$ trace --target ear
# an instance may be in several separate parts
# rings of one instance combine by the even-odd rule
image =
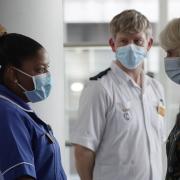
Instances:
[[[109,40],[109,44],[113,52],[115,52],[115,44],[113,39],[111,37]]]
[[[147,50],[149,51],[153,44],[153,39],[151,37],[148,42]]]
[[[11,67],[13,66],[8,66],[5,70],[4,75],[4,79],[5,83],[8,83],[6,84],[12,86],[13,85],[14,86],[17,82],[17,75],[16,71]]]

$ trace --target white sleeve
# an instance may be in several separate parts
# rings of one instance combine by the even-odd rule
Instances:
[[[102,85],[97,81],[91,81],[87,86],[82,93],[81,96],[79,104],[79,109],[78,118],[75,127],[71,133],[70,134],[70,140],[72,143],[81,145],[95,152],[97,149],[101,141],[103,134],[106,122],[107,102],[107,95],[106,91]]]

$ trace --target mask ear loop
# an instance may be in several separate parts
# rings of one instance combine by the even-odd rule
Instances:
[[[27,91],[21,84],[19,84],[17,79],[13,81],[15,82],[13,83],[16,83],[24,92]]]
[[[27,76],[32,78],[33,76],[30,75],[15,67],[13,67],[14,69]]]
[[[13,67],[14,69],[23,74],[31,78],[32,78],[34,86],[34,89],[36,89],[36,85],[34,76],[32,76],[26,73],[19,69],[15,67]],[[25,91],[27,91],[23,86],[22,88],[22,84],[21,86],[18,82],[16,82],[19,86],[20,87]]]
[[[19,84],[17,80],[15,82],[24,92],[27,91],[21,84]]]

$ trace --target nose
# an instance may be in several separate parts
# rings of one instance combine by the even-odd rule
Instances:
[[[128,44],[133,44],[135,42],[133,40],[129,40]]]

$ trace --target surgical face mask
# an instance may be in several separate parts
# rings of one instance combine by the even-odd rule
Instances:
[[[122,47],[117,48],[116,53],[116,58],[122,65],[128,69],[136,69],[144,60],[147,56],[147,52],[146,48],[132,44],[127,45]]]
[[[178,84],[180,84],[180,57],[171,57],[163,59],[166,61],[164,61],[165,63],[165,69],[166,73],[171,80]]]
[[[22,85],[17,82],[17,83],[20,88],[24,90],[24,93],[29,101],[33,103],[41,101],[45,99],[49,96],[51,88],[51,76],[49,72],[47,73],[39,74],[41,75],[32,76],[20,70],[21,69],[14,68],[14,69],[23,74],[31,78],[32,78],[34,86],[34,90],[30,91],[26,90]]]

